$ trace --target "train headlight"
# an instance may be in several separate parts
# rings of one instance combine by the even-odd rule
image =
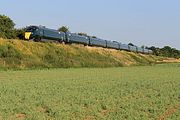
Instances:
[[[30,38],[30,34],[31,36],[32,32],[25,32],[25,39],[29,40]]]

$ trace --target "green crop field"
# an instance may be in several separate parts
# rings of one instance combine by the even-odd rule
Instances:
[[[171,119],[176,120],[180,119],[180,64],[160,64],[162,65],[148,66],[112,68],[81,68],[59,69],[28,70],[14,71],[9,70],[7,71],[0,70],[0,119],[6,120],[23,119],[36,120],[40,119],[75,120],[123,120],[141,120],[158,119],[156,120]]]

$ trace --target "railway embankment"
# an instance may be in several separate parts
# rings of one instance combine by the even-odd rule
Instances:
[[[8,69],[15,68],[19,69],[34,68],[59,68],[82,67],[120,67],[125,66],[148,65],[152,65],[154,64],[163,62],[167,62],[168,59],[165,58],[152,55],[148,55],[137,53],[116,50],[97,47],[93,47],[74,44],[69,45],[54,43],[47,42],[45,43],[37,42],[33,42],[18,40],[10,40],[0,39],[0,68],[3,69]]]

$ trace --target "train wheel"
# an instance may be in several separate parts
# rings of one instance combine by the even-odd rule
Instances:
[[[37,42],[41,42],[41,37],[37,37],[33,39],[35,40],[33,41]]]

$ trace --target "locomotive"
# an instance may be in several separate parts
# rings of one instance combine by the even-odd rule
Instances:
[[[54,41],[62,43],[62,42],[67,43],[75,43],[87,45],[92,46],[94,46],[108,48],[120,50],[124,50],[128,51],[141,53],[148,54],[152,54],[152,50],[147,49],[136,46],[129,45],[123,44],[122,44],[119,42],[115,41],[111,41],[98,38],[89,36],[82,35],[76,34],[78,33],[65,32],[61,32],[57,30],[47,28],[43,26],[30,26],[26,28],[25,36],[25,40],[32,40],[38,42],[46,40],[50,41]]]

